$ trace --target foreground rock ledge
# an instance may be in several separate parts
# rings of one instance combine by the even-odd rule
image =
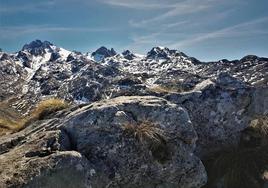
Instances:
[[[202,162],[193,153],[197,136],[187,113],[184,109],[161,98],[148,96],[144,97],[132,96],[134,97],[119,97],[114,99],[97,102],[80,108],[78,107],[56,114],[55,118],[34,123],[22,131],[18,133],[0,138],[0,187],[90,187],[94,188],[113,187],[125,187],[129,188],[142,187],[152,188],[159,187],[169,187],[198,188],[206,183],[206,173]],[[154,153],[147,144],[137,139],[134,135],[125,134],[124,125],[129,124],[138,125],[145,121],[150,123],[162,131],[165,138],[165,147]],[[163,161],[160,156],[164,149],[165,157]]]
[[[196,85],[195,89],[189,92],[185,92],[177,94],[172,94],[168,96],[165,96],[166,99],[180,106],[183,106],[188,112],[194,128],[198,135],[195,152],[200,157],[205,156],[213,153],[225,148],[229,148],[238,144],[240,140],[241,133],[248,127],[249,127],[252,120],[268,116],[268,87],[254,87],[242,82],[226,73],[222,73],[214,79],[208,79]]]

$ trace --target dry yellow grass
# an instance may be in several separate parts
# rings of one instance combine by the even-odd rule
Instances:
[[[139,124],[127,124],[123,126],[123,130],[127,135],[132,136],[136,139],[141,143],[149,148],[152,153],[153,157],[162,163],[169,159],[170,156],[168,147],[167,146],[167,139],[165,135],[163,130],[159,128],[152,123],[148,121],[144,121]]]
[[[61,99],[51,98],[53,99],[48,99],[40,102],[37,106],[33,111],[31,114],[31,117],[39,120],[42,119],[47,116],[56,112],[64,109],[68,107],[70,105],[67,102]]]
[[[14,122],[10,120],[2,118],[0,120],[0,128],[3,129],[7,129],[9,130],[14,129],[12,128],[16,126],[16,122]]]
[[[252,121],[250,126],[249,128],[254,130],[256,132],[263,136],[268,136],[268,115],[261,117],[258,119],[256,119]]]
[[[18,123],[17,125],[17,121],[19,121],[21,117],[19,113],[15,111],[12,107],[10,107],[7,101],[5,101],[0,103],[0,135],[1,135],[12,132],[17,129]]]
[[[69,107],[69,104],[65,101],[61,99],[53,98],[51,99],[49,99],[41,101],[37,106],[31,113],[28,117],[26,117],[21,128],[21,129],[27,126],[31,123],[38,120],[41,120],[50,115],[56,112],[64,109]]]
[[[151,142],[156,144],[160,144],[165,138],[165,137],[162,130],[158,128],[151,123],[147,121],[145,121],[138,125],[132,124],[127,124],[123,126],[123,130],[127,133],[132,135],[136,138],[142,143],[150,141]]]
[[[175,87],[171,87],[158,85],[156,86],[154,86],[150,88],[149,87],[150,91],[158,93],[177,93],[181,92],[181,89]]]
[[[34,121],[41,120],[50,115],[56,112],[64,109],[68,107],[69,105],[68,103],[63,100],[54,98],[50,99],[48,99],[40,102],[35,109],[31,112],[29,116],[23,117],[21,117],[13,111],[12,110],[12,114],[10,113],[10,109],[6,110],[6,113],[2,112],[0,118],[0,135],[11,132],[15,132],[20,130],[24,128]]]

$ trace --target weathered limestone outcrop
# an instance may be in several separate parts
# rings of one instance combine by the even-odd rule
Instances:
[[[239,142],[241,132],[249,126],[252,120],[268,115],[268,87],[253,87],[232,77],[226,73],[222,73],[215,79],[208,79],[198,84],[193,91],[177,94],[172,94],[165,97],[169,100],[185,108],[189,114],[191,120],[193,124],[194,128],[198,135],[196,153],[202,156],[235,144]]]
[[[194,155],[195,146],[197,135],[193,127],[186,110],[161,98],[149,96],[145,97],[135,96],[131,97],[119,97],[114,99],[101,101],[85,106],[75,107],[56,114],[54,118],[37,122],[15,134],[0,138],[0,187],[90,187],[94,188],[111,187],[127,187],[131,188],[140,187],[169,187],[198,188],[206,183],[206,173],[203,165],[199,158]],[[145,122],[150,125],[146,130],[138,128]],[[130,125],[134,130],[130,135],[125,126]],[[142,130],[142,132],[135,132],[135,130]]]

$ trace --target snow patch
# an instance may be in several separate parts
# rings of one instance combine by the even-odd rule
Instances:
[[[63,60],[66,60],[69,55],[70,53],[71,55],[71,52],[63,48],[59,48],[59,51],[58,52]]]

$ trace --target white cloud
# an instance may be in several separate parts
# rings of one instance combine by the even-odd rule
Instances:
[[[138,9],[159,9],[172,8],[176,6],[176,5],[169,0],[162,1],[156,0],[134,0],[136,1],[130,0],[99,0],[99,2],[104,3],[109,5],[125,7],[125,8]]]
[[[164,46],[175,49],[181,49],[187,47],[194,46],[200,43],[210,40],[215,40],[219,38],[228,38],[245,37],[249,37],[263,35],[268,35],[267,27],[263,28],[264,25],[268,25],[268,17],[260,18],[231,26],[209,32],[205,32],[201,33],[197,32],[190,33],[171,31],[169,27],[164,27],[156,32],[150,34],[142,35],[133,35],[131,38],[133,42],[127,47],[131,49],[141,50],[147,47],[155,46],[159,45]],[[182,21],[177,23],[169,24],[170,26],[174,26],[182,24],[192,24],[187,22],[183,23]]]
[[[114,31],[118,29],[116,28],[100,28],[80,27],[65,27],[49,25],[25,25],[23,26],[15,26],[1,27],[0,30],[1,35],[0,36],[1,38],[5,38],[22,36],[27,34],[40,33],[47,33],[66,32],[99,32]]]
[[[236,0],[232,0],[234,1],[228,0],[223,1],[221,0],[178,0],[167,0],[163,1],[157,0],[134,0],[136,1],[130,0],[100,0],[98,1],[109,5],[125,7],[125,8],[150,10],[161,9],[154,17],[148,18],[141,20],[130,20],[129,22],[130,26],[135,27],[148,27],[148,25],[157,24],[160,22],[166,21],[170,18],[176,17],[178,16],[208,11],[212,9],[217,6],[218,7],[225,4],[238,2]]]
[[[56,4],[56,1],[54,0],[47,0],[49,1],[34,2],[28,1],[30,2],[24,2],[23,0],[22,4],[19,4],[19,3],[15,6],[8,6],[3,3],[2,4],[0,8],[0,13],[9,13],[13,12],[30,11],[38,11],[36,12],[44,11],[46,7],[47,8],[52,7]]]
[[[172,48],[178,48],[188,46],[192,46],[198,43],[209,40],[220,38],[241,37],[247,37],[257,35],[267,35],[268,33],[267,29],[263,29],[258,26],[262,26],[265,22],[265,24],[268,24],[268,17],[264,17],[262,18],[261,18],[246,22],[235,25],[218,30],[207,33],[199,34],[195,36],[192,36],[187,39],[184,40],[177,43],[173,43],[169,45]]]

